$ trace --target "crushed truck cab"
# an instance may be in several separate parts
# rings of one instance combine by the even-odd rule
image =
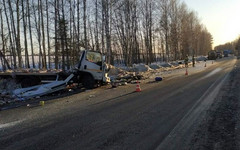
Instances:
[[[107,70],[108,70],[107,66],[105,62],[105,57],[99,52],[88,50],[83,50],[81,53],[79,63],[77,67],[77,68],[74,69],[75,73],[75,80],[77,80],[77,82],[82,83],[84,87],[89,88],[94,88],[99,83],[106,83],[110,82],[110,78],[108,77]]]

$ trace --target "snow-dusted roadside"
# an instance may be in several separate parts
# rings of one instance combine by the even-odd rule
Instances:
[[[110,99],[115,98],[121,96],[127,95],[130,93],[134,92],[136,88],[136,84],[126,84],[128,85],[119,86],[113,89],[111,85],[106,85],[92,90],[88,90],[84,91],[73,90],[72,95],[70,91],[65,94],[61,95],[58,94],[53,96],[46,97],[46,96],[32,101],[35,103],[38,101],[44,100],[45,101],[45,105],[43,109],[50,109],[52,110],[48,112],[54,112],[58,113],[60,110],[57,108],[62,106],[64,111],[64,104],[67,103],[67,104],[74,103],[81,100],[83,105],[91,103],[103,101],[107,99]],[[163,81],[171,80],[173,78],[181,76],[185,76],[185,68],[180,69],[182,68],[177,69],[173,67],[171,68],[162,68],[145,72],[140,72],[148,79],[139,80],[141,84],[141,90],[145,90],[153,86],[155,86],[155,84],[147,84],[150,83],[154,83],[155,81],[155,77],[160,76],[163,78]],[[201,61],[203,62],[196,63],[196,67],[190,67],[188,68],[189,76],[192,74],[196,73],[203,70],[207,68],[208,67],[204,67],[205,63],[205,62]],[[27,104],[33,102],[31,101],[28,101],[23,103],[22,107],[27,107]],[[207,61],[207,65],[212,65],[216,64],[217,62],[213,64],[209,61]],[[16,122],[16,118],[12,120]],[[37,111],[40,108],[36,107]],[[14,111],[14,109],[9,111],[9,112]],[[2,115],[0,114],[0,117],[4,117]],[[28,112],[24,112],[24,117],[25,113],[29,113]],[[2,109],[5,110],[4,106]],[[112,93],[110,94],[105,94],[107,93]],[[77,96],[77,101],[76,99]],[[22,108],[17,108],[20,109]]]
[[[185,75],[187,70],[188,75],[194,74],[198,72],[202,71],[208,67],[217,64],[217,61],[213,61],[209,60],[210,61],[196,61],[195,67],[192,67],[192,63],[189,63],[189,67],[187,68],[186,69],[184,64],[172,63],[155,63],[148,66],[149,65],[141,64],[133,65],[133,67],[127,68],[128,67],[123,67],[119,68],[113,67],[110,69],[109,75],[112,80],[115,81],[119,82],[119,80],[128,76],[141,76],[141,78],[147,81],[150,80],[154,80],[156,76],[157,77],[163,77],[161,78],[171,77],[172,78],[180,76]]]
[[[122,82],[121,84],[117,84],[117,86],[129,86],[132,84],[133,88],[131,89],[135,89],[134,88],[136,81],[140,81],[142,83],[154,82],[156,77],[161,77],[164,81],[167,77],[167,80],[180,76],[185,76],[186,70],[186,69],[183,64],[179,64],[175,62],[171,63],[161,63],[149,65],[153,68],[151,68],[146,65],[141,64],[135,65],[131,68],[122,68],[124,69],[114,67],[110,69],[109,73],[111,78],[114,80],[112,81]],[[14,108],[16,104],[17,107],[28,104],[29,103],[35,103],[42,100],[47,99],[53,99],[59,97],[61,94],[63,97],[67,95],[71,95],[71,93],[77,93],[77,91],[81,92],[82,95],[82,90],[72,89],[74,90],[65,90],[66,92],[60,93],[47,96],[45,96],[25,102],[25,101],[21,102],[14,97],[11,97],[11,95],[8,95],[2,94],[2,99],[0,99],[0,110],[2,109],[6,109],[10,105],[12,106],[8,108]],[[194,74],[205,69],[209,66],[211,66],[217,63],[217,62],[212,63],[212,61],[196,61],[195,67],[192,67],[192,65],[190,62],[188,69],[187,67],[188,75]],[[117,81],[116,78],[120,78]],[[98,89],[94,89],[93,91],[97,90]],[[15,86],[11,86],[12,88]],[[206,63],[206,68],[205,66]],[[131,80],[126,80],[129,79]]]
[[[107,85],[91,90],[87,90],[83,92],[77,93],[72,95],[56,97],[52,97],[52,100],[46,101],[44,106],[33,107],[29,107],[26,105],[22,105],[24,106],[15,109],[11,109],[6,111],[1,111],[0,116],[0,124],[1,125],[0,131],[8,133],[8,132],[13,133],[18,130],[18,126],[26,129],[31,126],[38,126],[39,122],[42,122],[43,124],[47,124],[57,116],[61,116],[63,118],[77,112],[81,113],[81,115],[85,115],[90,107],[94,107],[100,104],[106,105],[123,97],[128,96],[133,96],[139,93],[135,93],[136,88],[136,84],[128,84],[124,86],[120,86],[116,88],[112,88],[111,85]],[[164,78],[162,82],[155,82],[154,79],[156,75],[155,71],[151,73],[153,75],[149,78],[141,81],[141,87],[142,91],[147,91],[159,85],[163,86],[167,84],[170,79],[177,77],[185,77],[185,68],[179,69],[172,70],[164,75],[163,78]],[[193,74],[205,69],[209,67],[204,67],[204,63],[198,63],[198,66],[195,68],[189,67],[188,69],[192,71],[189,75],[190,76]],[[211,64],[211,62],[206,62],[213,66],[217,63]],[[38,100],[48,100],[44,97]],[[144,73],[150,73],[149,71]]]
[[[240,64],[239,59],[233,71],[230,74],[228,81],[224,84],[219,93],[215,101],[211,106],[209,110],[207,111],[205,119],[201,122],[190,144],[188,149],[192,149],[205,150],[212,149],[223,150],[227,149],[236,150],[240,149],[240,86],[239,88],[240,80]]]

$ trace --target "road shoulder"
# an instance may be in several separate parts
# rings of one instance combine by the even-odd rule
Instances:
[[[188,148],[186,149],[199,149],[203,150],[212,149],[217,149],[219,150],[224,149],[228,149],[235,150],[239,149],[240,141],[239,143],[240,137],[239,135],[240,131],[240,117],[239,119],[240,113],[239,109],[240,107],[240,86],[239,88],[240,80],[240,63],[238,59],[236,66],[230,74],[230,77],[228,81],[222,88],[215,101],[207,112],[206,117],[201,123],[195,133]]]
[[[176,126],[171,132],[156,149],[159,150],[169,149],[168,150],[174,149],[172,150],[177,149],[180,147],[184,149],[186,149],[187,146],[188,148],[189,143],[191,140],[191,138],[196,130],[198,125],[204,118],[206,114],[206,112],[214,101],[218,94],[221,88],[228,78],[228,74],[226,74],[222,80],[222,78],[218,78],[206,91],[202,96],[193,106],[188,112]]]

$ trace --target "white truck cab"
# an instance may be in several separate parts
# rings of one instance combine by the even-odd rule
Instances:
[[[80,59],[77,69],[78,70],[78,74],[77,72],[79,82],[81,82],[85,88],[93,88],[95,87],[97,83],[106,83],[110,82],[110,77],[109,79],[107,72],[106,74],[107,67],[105,61],[105,56],[103,56],[100,52],[88,50],[84,50],[81,52]]]

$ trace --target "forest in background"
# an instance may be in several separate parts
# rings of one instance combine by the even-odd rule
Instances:
[[[225,50],[229,50],[237,56],[240,56],[240,35],[239,37],[234,40],[235,41],[228,42],[226,43],[221,45],[215,46],[214,50],[222,52]]]
[[[196,12],[188,8],[186,4],[177,0],[79,0],[2,0],[0,4],[0,60],[3,69],[31,68],[48,69],[69,69],[77,63],[81,49],[89,49],[102,52],[106,55],[108,63],[113,64],[121,63],[125,65],[130,66],[135,63],[144,63],[149,64],[156,61],[172,61],[182,59],[187,55],[191,56],[206,55],[208,51],[212,50],[212,36],[207,29],[202,23]]]

